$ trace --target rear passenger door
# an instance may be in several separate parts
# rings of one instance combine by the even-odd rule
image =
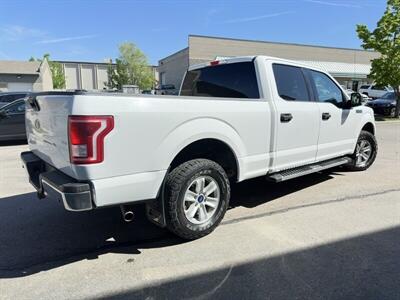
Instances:
[[[272,167],[273,171],[277,171],[315,162],[317,149],[319,130],[319,111],[318,104],[313,101],[311,86],[309,80],[305,75],[302,68],[286,64],[281,64],[273,63],[272,68],[275,79],[276,85],[273,85],[272,90],[276,112],[275,129],[275,155]]]
[[[345,154],[349,154],[353,152],[356,140],[358,136],[358,129],[361,121],[362,115],[360,108],[355,107],[350,109],[345,106],[346,98],[342,91],[332,78],[321,72],[309,70],[310,80],[313,86],[315,97],[319,107],[320,129],[317,157],[318,161],[340,156]]]

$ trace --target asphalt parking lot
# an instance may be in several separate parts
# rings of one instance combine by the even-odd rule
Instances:
[[[231,206],[223,222],[214,233],[198,241],[184,242],[151,224],[143,217],[143,207],[138,207],[136,220],[129,225],[122,222],[119,209],[106,209],[82,213],[65,212],[60,203],[45,199],[39,201],[27,181],[19,161],[19,153],[28,147],[23,144],[1,144],[0,149],[0,299],[197,299],[400,299],[400,122],[378,124],[379,155],[375,163],[367,172],[351,173],[339,168],[278,184],[271,184],[262,179],[251,180],[234,186]]]

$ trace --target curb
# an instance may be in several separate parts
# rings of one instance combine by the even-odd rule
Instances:
[[[391,120],[380,121],[376,121],[378,120],[374,121],[377,123],[375,124],[395,124],[400,123],[400,120],[396,120],[390,121]]]

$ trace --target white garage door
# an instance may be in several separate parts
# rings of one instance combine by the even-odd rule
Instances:
[[[9,82],[7,85],[7,89],[9,92],[20,91],[32,91],[33,89],[33,84],[31,83],[13,82]]]
[[[64,72],[65,72],[66,83],[66,87],[67,91],[69,89],[73,90],[79,88],[78,81],[78,65],[76,64],[65,64]]]
[[[106,66],[97,66],[97,88],[100,90],[107,87],[108,77],[108,67]]]
[[[94,69],[92,65],[82,65],[81,69],[81,73],[82,89],[89,90],[94,90]]]

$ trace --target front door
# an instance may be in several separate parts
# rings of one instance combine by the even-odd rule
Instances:
[[[318,145],[317,159],[318,161],[353,153],[356,140],[358,136],[358,132],[356,132],[361,121],[362,114],[358,113],[356,108],[349,109],[345,108],[346,98],[342,91],[332,78],[321,72],[309,70],[310,80],[313,84],[315,94],[319,109],[319,117],[321,121]]]
[[[274,94],[276,110],[275,151],[272,170],[277,171],[315,162],[318,141],[319,129],[319,108],[317,103],[312,101],[310,86],[302,68],[297,67],[284,64],[273,64],[272,68],[275,77],[276,87]]]

